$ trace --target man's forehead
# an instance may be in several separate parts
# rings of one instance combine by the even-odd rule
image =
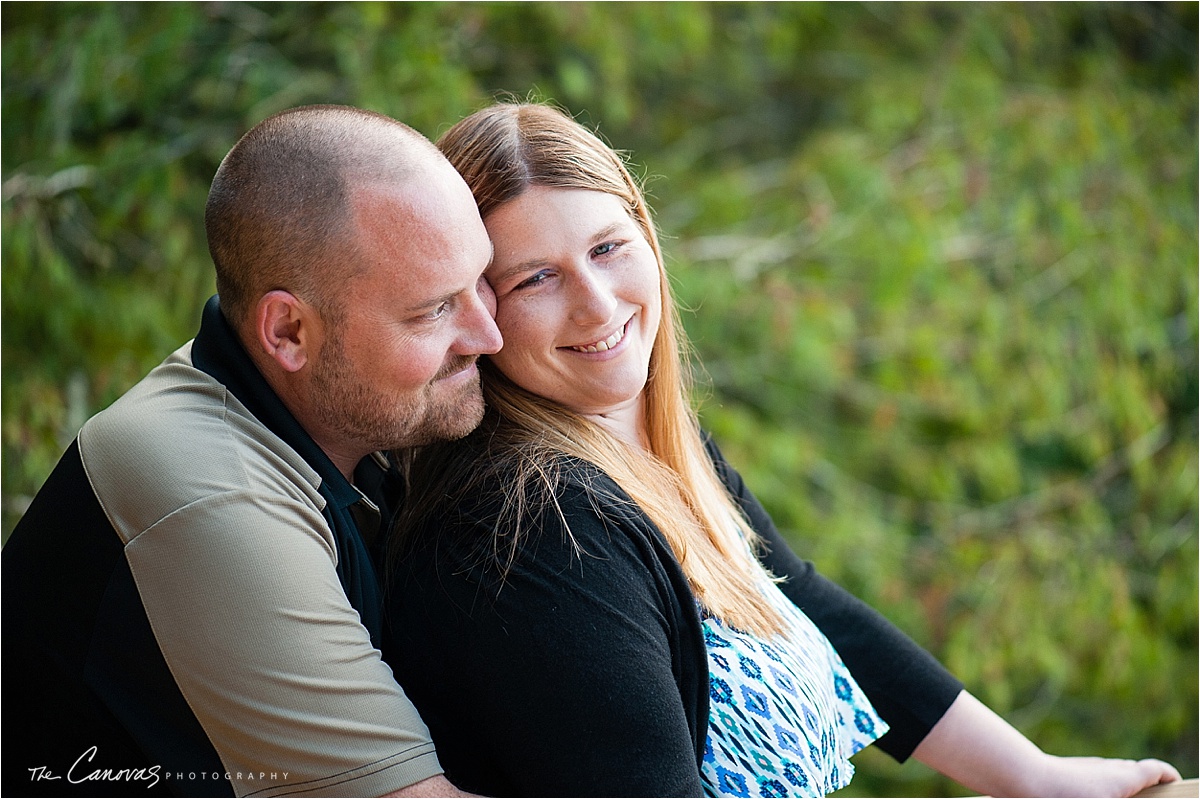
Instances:
[[[401,185],[379,182],[361,185],[352,191],[349,198],[352,213],[351,244],[362,267],[359,275],[373,282],[371,275],[391,276],[398,306],[416,312],[446,301],[466,291],[475,291],[479,279],[493,258],[493,247],[469,191],[455,172],[450,177],[461,182],[407,182]]]
[[[477,211],[469,189],[458,174],[448,163],[442,165],[431,163],[402,175],[373,176],[348,183],[347,194],[351,207],[360,212],[376,213],[389,207],[398,212],[447,214],[468,212],[477,217]]]

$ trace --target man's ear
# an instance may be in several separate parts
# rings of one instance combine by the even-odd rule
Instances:
[[[316,329],[314,312],[312,308],[289,292],[282,290],[273,290],[263,295],[256,304],[253,331],[258,344],[266,355],[275,361],[287,372],[297,372],[307,364]]]

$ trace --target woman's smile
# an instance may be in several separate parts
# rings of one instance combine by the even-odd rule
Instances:
[[[624,340],[629,323],[627,321],[624,325],[605,339],[599,340],[589,344],[578,346],[571,346],[566,348],[582,353],[594,354],[612,351]]]

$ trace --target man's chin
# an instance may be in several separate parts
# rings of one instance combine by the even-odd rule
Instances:
[[[444,440],[457,440],[466,436],[475,430],[482,421],[485,409],[482,396],[478,394],[457,407],[457,421],[461,423],[456,427],[448,427]]]
[[[484,413],[484,402],[476,384],[474,391],[455,401],[442,406],[436,413],[430,413],[419,430],[411,431],[407,442],[401,447],[415,447],[424,446],[441,441],[450,441],[462,439],[476,429],[482,420]]]

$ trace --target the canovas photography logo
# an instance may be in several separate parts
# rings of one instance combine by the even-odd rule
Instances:
[[[64,773],[57,773],[49,766],[41,765],[28,768],[32,781],[52,781],[65,779],[69,784],[80,784],[99,781],[110,782],[140,783],[147,789],[156,786],[160,780],[161,767],[157,765],[137,768],[95,768],[91,766],[98,752],[98,747],[94,745],[83,752]]]
[[[99,767],[93,765],[100,748],[94,744],[79,755],[71,765],[63,771],[55,771],[52,766],[44,765],[27,767],[32,782],[64,780],[68,784],[79,785],[98,782],[119,782],[151,789],[161,781],[195,782],[200,781],[231,781],[236,778],[239,782],[260,780],[276,782],[287,779],[288,772],[240,772],[234,773],[202,770],[182,771],[169,771],[158,765],[131,768]]]

